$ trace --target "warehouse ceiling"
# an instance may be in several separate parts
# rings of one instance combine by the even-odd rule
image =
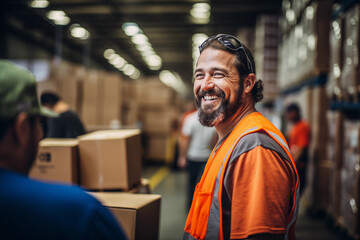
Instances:
[[[210,1],[180,0],[50,0],[47,8],[30,8],[31,2],[19,0],[9,0],[0,2],[2,25],[6,29],[30,41],[37,43],[50,50],[59,53],[61,48],[55,42],[60,42],[73,53],[67,57],[75,59],[77,54],[81,62],[86,62],[85,58],[91,56],[100,66],[110,69],[116,70],[104,57],[104,50],[111,48],[139,70],[143,76],[159,74],[160,70],[168,70],[179,73],[184,82],[190,85],[192,77],[192,35],[198,33],[204,33],[209,36],[219,33],[227,33],[235,35],[240,26],[254,26],[257,14],[278,14],[281,9],[281,0],[214,0]],[[155,53],[160,57],[162,64],[158,70],[151,70],[129,36],[125,34],[122,27],[125,22],[135,22],[147,37]],[[196,23],[190,13],[194,3],[210,3],[210,19],[208,23]],[[46,17],[49,10],[63,10],[71,20],[66,26],[58,26]],[[79,24],[91,33],[87,40],[80,40],[70,36],[70,28],[71,24]]]

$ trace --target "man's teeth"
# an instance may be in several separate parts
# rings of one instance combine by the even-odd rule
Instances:
[[[204,99],[207,101],[210,100],[214,100],[218,98],[218,96],[214,95],[206,95],[205,97],[204,95]]]

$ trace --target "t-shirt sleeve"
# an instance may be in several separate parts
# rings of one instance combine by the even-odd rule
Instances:
[[[89,221],[88,228],[85,232],[87,237],[83,239],[119,239],[123,240],[128,238],[122,228],[115,219],[113,215],[103,206],[99,203],[97,203],[94,208],[89,217]]]
[[[189,137],[191,135],[192,129],[191,130],[192,126],[192,120],[191,122],[192,115],[190,115],[185,118],[181,131],[181,134],[184,136]]]
[[[290,164],[284,160],[274,151],[259,146],[243,154],[229,166],[228,175],[227,188],[231,196],[231,215],[230,238],[235,239],[241,239],[256,234],[264,233],[277,234],[282,234],[286,232],[287,222],[287,217],[291,211],[290,206],[291,195],[294,178]]]

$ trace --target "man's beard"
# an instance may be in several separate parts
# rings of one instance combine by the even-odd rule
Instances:
[[[212,89],[205,91],[200,91],[196,98],[196,103],[198,110],[198,114],[200,123],[205,126],[212,127],[217,125],[225,121],[230,117],[235,114],[241,105],[242,101],[241,97],[243,90],[242,84],[240,84],[238,92],[236,98],[235,103],[231,104],[229,103],[229,99],[225,100],[225,93],[221,89],[217,88]],[[221,99],[220,106],[215,110],[211,111],[212,106],[205,105],[204,110],[201,105],[202,99],[206,94],[211,95],[216,95]]]

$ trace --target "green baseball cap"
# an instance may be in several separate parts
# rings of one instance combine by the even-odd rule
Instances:
[[[26,70],[21,68],[10,62],[6,60],[0,60],[0,118],[11,118],[15,117],[18,113],[25,112],[32,116],[36,116],[57,117],[58,114],[40,105],[37,97],[36,90],[36,81],[35,76]]]

